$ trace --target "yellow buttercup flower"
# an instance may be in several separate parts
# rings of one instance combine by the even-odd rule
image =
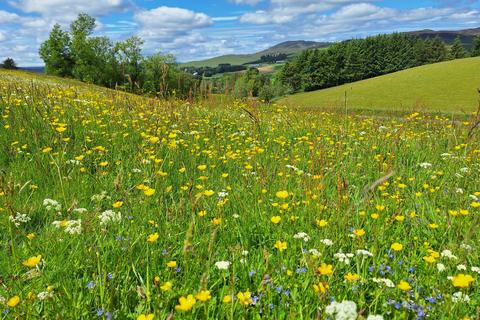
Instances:
[[[179,298],[179,304],[175,306],[175,310],[180,311],[189,311],[192,309],[196,302],[196,299],[191,294],[187,296],[188,297],[183,296]]]
[[[155,190],[155,189],[147,187],[143,190],[145,196],[149,197],[154,195],[156,191]]]
[[[409,283],[403,280],[401,280],[399,284],[397,286],[400,290],[405,291],[407,291],[411,289],[412,288]]]
[[[161,286],[160,287],[161,290],[165,292],[166,291],[172,290],[171,289],[173,286],[174,285],[170,282],[168,281],[166,282]]]
[[[321,275],[329,275],[333,274],[333,266],[329,264],[323,263],[317,269],[317,270],[320,274]]]
[[[223,303],[227,304],[232,302],[232,297],[229,295],[225,295],[222,300],[223,302]]]
[[[157,231],[156,233],[152,234],[147,237],[147,241],[151,243],[155,242],[159,239],[159,235]]]
[[[154,318],[154,314],[142,314],[138,316],[137,319],[138,320],[153,320]]]
[[[276,192],[276,197],[280,199],[284,199],[288,198],[289,194],[288,191],[280,191]]]
[[[30,268],[36,267],[40,262],[42,258],[41,254],[36,256],[33,256],[22,262],[23,265]]]
[[[239,302],[242,306],[247,306],[253,303],[253,299],[252,301],[250,290],[249,292],[248,290],[244,292],[240,292],[237,294],[237,298]]]
[[[461,288],[468,288],[475,280],[472,276],[464,274],[458,274],[452,278],[452,283],[454,287]]]
[[[364,229],[356,229],[352,232],[357,236],[360,237],[365,235],[365,233],[366,233]]]
[[[323,219],[317,219],[316,222],[317,226],[322,228],[328,225],[328,221],[327,221]]]
[[[122,201],[118,201],[114,203],[113,202],[112,207],[117,209],[123,206],[123,202]]]
[[[202,302],[205,302],[211,299],[211,295],[209,290],[202,290],[196,294],[195,298],[198,300]]]
[[[205,196],[210,197],[214,195],[216,193],[212,190],[205,190],[204,193]]]
[[[167,262],[167,267],[171,268],[175,268],[177,266],[177,262],[172,260],[172,261]]]
[[[360,276],[357,274],[349,272],[350,273],[347,273],[344,277],[344,279],[351,282],[356,281],[360,279]]]
[[[271,218],[271,222],[275,224],[276,224],[280,223],[281,219],[281,217],[279,216],[272,216]]]
[[[6,305],[9,306],[7,307],[13,308],[17,306],[20,302],[21,300],[19,296],[17,295],[12,297],[7,301]]]
[[[282,251],[287,249],[287,242],[283,242],[279,240],[275,243],[274,247],[280,251]]]
[[[391,249],[395,251],[401,251],[403,249],[403,245],[397,242],[396,242],[391,245]]]
[[[318,284],[314,284],[313,287],[315,292],[321,294],[325,294],[329,288],[329,286],[328,284],[323,282],[319,282]]]

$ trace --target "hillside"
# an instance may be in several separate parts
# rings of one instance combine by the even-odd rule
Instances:
[[[468,49],[472,47],[475,36],[480,35],[480,28],[472,28],[474,29],[454,30],[449,30],[439,31],[429,30],[429,29],[410,32],[408,34],[416,35],[423,39],[434,38],[438,36],[440,38],[447,44],[452,44],[456,37],[459,36],[463,45]]]
[[[349,108],[385,110],[417,110],[459,112],[476,110],[478,103],[477,89],[480,85],[480,57],[445,62],[418,67],[366,80],[327,89],[297,94],[281,99],[279,103],[291,106],[336,108],[344,106],[345,91]]]
[[[292,56],[306,49],[327,47],[329,43],[309,41],[288,41],[276,45],[260,52],[250,54],[226,55],[221,56],[199,61],[193,61],[184,63],[183,66],[202,67],[202,66],[209,67],[215,67],[220,64],[228,63],[234,65],[241,65],[255,62],[260,59],[262,55],[279,54],[285,54]]]

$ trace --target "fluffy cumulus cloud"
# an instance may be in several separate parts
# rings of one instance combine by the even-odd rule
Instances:
[[[150,10],[142,10],[135,13],[134,18],[139,27],[137,34],[145,40],[145,50],[146,54],[158,51],[169,52],[178,55],[191,57],[200,51],[198,48],[205,47],[207,43],[211,42],[212,48],[216,48],[215,39],[211,39],[202,34],[199,30],[212,26],[214,22],[213,18],[203,13],[182,8],[161,6]]]
[[[174,39],[179,36],[183,36],[188,34],[195,29],[203,28],[213,25],[213,20],[208,15],[181,8],[169,7],[163,6],[154,9],[142,11],[135,14],[134,19],[140,24],[140,34],[149,39],[154,38],[162,40],[168,38]]]

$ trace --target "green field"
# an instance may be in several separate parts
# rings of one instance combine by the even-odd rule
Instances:
[[[476,57],[445,62],[419,67],[358,82],[327,89],[311,92],[296,94],[279,100],[279,103],[291,106],[309,107],[344,108],[345,104],[345,92],[347,95],[347,104],[349,108],[362,109],[412,111],[427,111],[432,112],[436,111],[460,113],[474,111],[478,106],[478,95],[477,90],[480,86],[480,58]]]

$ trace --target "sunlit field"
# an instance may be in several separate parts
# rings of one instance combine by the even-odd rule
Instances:
[[[464,122],[436,115],[414,113],[399,117],[371,117],[311,109],[307,110],[238,102],[215,104],[207,102],[159,101],[57,79],[3,71],[0,75],[0,307],[3,319],[371,319],[478,319],[480,264],[480,151],[479,134],[466,117]]]

